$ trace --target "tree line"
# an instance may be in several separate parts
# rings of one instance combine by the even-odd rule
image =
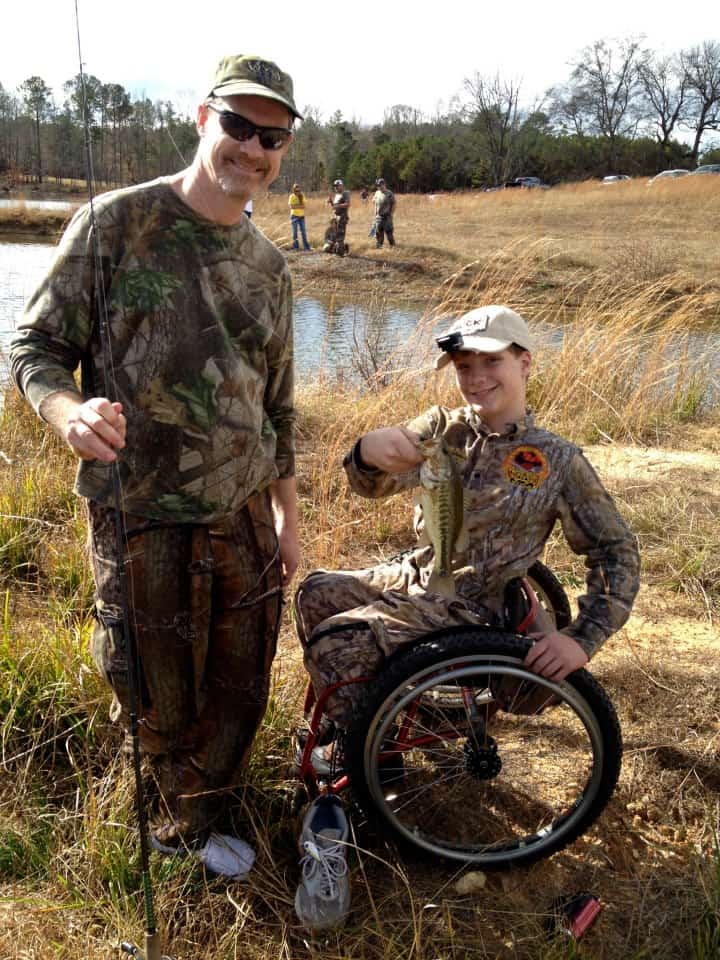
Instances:
[[[671,55],[659,56],[634,38],[599,40],[580,51],[571,63],[569,77],[529,105],[523,105],[521,83],[478,73],[467,79],[446,110],[431,117],[406,104],[387,108],[382,123],[367,127],[336,112],[325,121],[316,107],[306,107],[276,190],[299,180],[308,191],[324,190],[338,176],[352,189],[370,185],[381,175],[399,192],[425,192],[498,186],[519,175],[534,175],[549,183],[578,180],[615,173],[649,175],[671,167],[695,168],[699,161],[720,162],[720,146],[714,136],[720,129],[720,42],[706,41]],[[109,187],[142,181],[177,169],[191,159],[197,140],[193,117],[180,114],[170,101],[134,100],[123,86],[86,75],[84,89],[79,74],[63,84],[64,101],[58,106],[51,90],[40,76],[29,77],[13,93],[0,85],[0,177],[9,182],[83,179],[86,175],[84,139],[86,126],[91,138],[94,176],[99,185]]]

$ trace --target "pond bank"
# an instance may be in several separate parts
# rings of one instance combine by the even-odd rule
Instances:
[[[391,248],[342,257],[316,250],[306,253],[282,248],[287,260],[293,280],[295,295],[333,296],[355,300],[370,296],[393,302],[418,303],[426,301],[458,267],[452,255],[439,249],[425,248]],[[0,211],[0,243],[57,243],[70,218],[70,213],[61,210],[41,211],[19,208],[16,213],[10,210]]]

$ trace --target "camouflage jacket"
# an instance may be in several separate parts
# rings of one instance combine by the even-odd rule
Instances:
[[[456,574],[458,596],[501,610],[504,586],[512,577],[522,576],[541,554],[557,519],[572,550],[587,557],[586,594],[578,599],[579,614],[565,632],[574,637],[589,655],[626,622],[639,585],[639,558],[636,541],[590,464],[575,445],[535,425],[530,413],[524,423],[510,424],[502,434],[492,433],[469,407],[447,412],[446,441],[457,462],[464,488],[465,518],[470,544],[465,567]],[[345,458],[344,464],[352,490],[365,497],[381,498],[419,485],[419,468],[398,475],[358,468],[356,446]],[[407,425],[424,438],[432,435],[440,416],[436,406]],[[432,566],[432,547],[419,547],[414,550],[421,582],[426,585]],[[416,507],[415,530],[419,536],[423,529],[422,508]]]
[[[391,218],[395,207],[395,197],[392,191],[388,189],[384,190],[378,189],[375,193],[373,197],[375,216],[381,218]]]
[[[349,191],[345,190],[336,192],[332,198],[332,205],[336,216],[341,219],[349,219],[349,205],[351,202],[351,195]],[[338,208],[337,204],[348,204],[347,207]]]
[[[111,399],[122,401],[127,420],[127,445],[119,456],[125,509],[131,514],[181,522],[215,523],[235,513],[250,496],[275,479],[294,475],[294,441],[292,301],[289,273],[283,256],[245,216],[234,226],[220,226],[196,215],[163,179],[99,196],[94,205],[101,255],[100,269],[95,272],[94,239],[88,207],[78,211],[60,242],[52,267],[28,302],[10,347],[11,370],[16,384],[37,412],[44,398],[60,390],[77,389],[72,372],[81,367],[81,392],[85,398],[106,395],[97,303],[103,298],[107,304],[112,376]],[[99,461],[82,461],[77,475],[76,492],[99,502],[110,502],[111,470]],[[96,290],[96,277],[102,276],[102,291]]]

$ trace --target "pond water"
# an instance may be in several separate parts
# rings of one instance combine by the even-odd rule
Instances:
[[[323,373],[331,377],[340,376],[353,380],[361,377],[361,366],[371,355],[378,363],[392,356],[391,364],[418,365],[417,348],[412,343],[407,351],[400,349],[412,334],[422,316],[422,307],[383,305],[375,303],[345,303],[335,300],[328,302],[315,298],[302,296],[295,301],[295,350],[298,381],[308,380]],[[0,243],[0,383],[7,381],[7,347],[26,300],[47,269],[53,257],[54,245],[45,243]],[[698,333],[692,335],[692,349],[700,356],[719,341],[716,333]],[[563,341],[563,328],[558,326],[544,328],[539,338],[553,346]],[[442,321],[437,326],[444,329],[448,321]],[[715,397],[719,388],[715,382]]]
[[[361,351],[365,352],[369,343],[376,358],[383,359],[412,333],[421,315],[421,308],[391,307],[369,310],[358,304],[328,303],[312,297],[299,297],[294,304],[296,362],[299,379],[311,377],[323,371],[330,375],[346,372],[351,377],[356,369],[356,340]],[[41,243],[0,243],[0,381],[7,378],[7,347],[26,300],[49,267],[54,251],[53,245]]]

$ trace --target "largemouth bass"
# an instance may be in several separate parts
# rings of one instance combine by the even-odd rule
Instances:
[[[418,499],[422,508],[424,525],[423,535],[426,542],[432,545],[434,552],[434,566],[427,585],[427,591],[454,598],[456,594],[452,563],[454,554],[467,550],[468,536],[464,520],[464,507],[463,488],[454,458],[449,452],[441,434],[419,442],[420,449],[425,459],[420,468],[421,491]]]

